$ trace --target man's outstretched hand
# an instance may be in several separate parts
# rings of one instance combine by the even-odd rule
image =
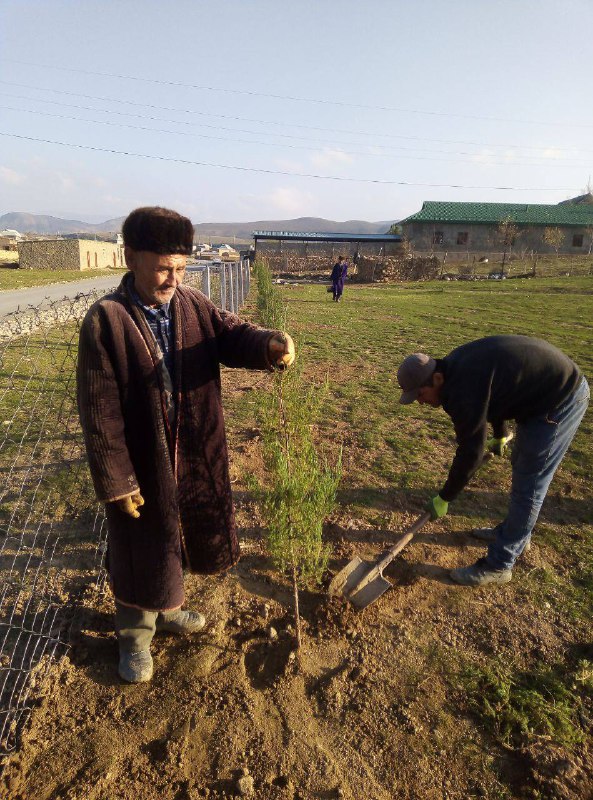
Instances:
[[[295,347],[292,338],[286,333],[278,333],[273,335],[268,344],[268,356],[271,363],[278,369],[285,369],[293,364],[295,357]]]
[[[140,518],[140,513],[137,509],[145,504],[142,496],[138,491],[130,495],[114,501],[118,509],[124,513],[129,515],[134,518]]]

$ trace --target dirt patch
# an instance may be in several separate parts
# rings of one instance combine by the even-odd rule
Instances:
[[[528,668],[533,662],[554,664],[578,654],[593,661],[593,641],[552,602],[534,603],[529,587],[549,571],[565,576],[578,566],[538,539],[517,566],[514,582],[494,590],[473,590],[450,584],[447,569],[476,559],[483,551],[458,519],[427,526],[386,570],[394,588],[361,614],[342,600],[328,600],[325,590],[331,576],[356,555],[375,559],[415,517],[398,492],[380,486],[365,492],[369,515],[353,513],[361,490],[346,481],[338,511],[325,528],[333,553],[325,585],[317,592],[303,593],[304,645],[300,655],[295,654],[290,588],[270,568],[258,515],[243,478],[247,472],[261,474],[257,428],[229,421],[233,481],[243,558],[232,572],[217,578],[186,577],[187,606],[205,611],[210,623],[203,635],[183,638],[160,634],[154,641],[155,676],[150,684],[127,686],[116,677],[117,647],[112,624],[113,604],[108,594],[92,601],[69,656],[53,672],[51,682],[38,689],[19,751],[10,758],[2,778],[6,800],[186,800],[248,796],[262,800],[393,800],[453,800],[471,798],[590,799],[593,782],[593,703],[582,701],[580,723],[586,739],[570,749],[556,743],[553,736],[529,737],[508,748],[486,729],[457,677],[460,660],[486,665],[491,657]],[[266,385],[261,376],[236,371],[224,374],[225,391],[238,395]],[[365,457],[362,447],[353,454],[352,466]]]

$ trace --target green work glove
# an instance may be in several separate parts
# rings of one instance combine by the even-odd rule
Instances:
[[[507,443],[510,437],[504,436],[500,438],[491,438],[487,440],[486,445],[487,449],[492,453],[497,456],[504,456],[507,448]]]
[[[438,495],[432,498],[431,498],[426,508],[430,512],[432,520],[438,519],[446,515],[448,511],[448,502],[444,500]]]

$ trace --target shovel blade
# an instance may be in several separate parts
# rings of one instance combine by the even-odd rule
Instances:
[[[365,608],[383,595],[393,585],[385,578],[379,574],[368,582],[357,591],[353,591],[348,597],[350,601],[356,608],[360,610]]]
[[[343,595],[358,609],[362,609],[369,605],[377,599],[393,585],[378,571],[376,562],[364,561],[356,556],[334,577],[329,586],[328,591],[331,596]]]
[[[338,573],[333,578],[328,588],[328,593],[332,596],[342,595],[348,597],[349,593],[357,586],[364,577],[373,567],[373,563],[362,561],[359,557],[355,557]]]

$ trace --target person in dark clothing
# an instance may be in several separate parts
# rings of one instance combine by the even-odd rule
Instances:
[[[333,267],[331,276],[333,295],[333,299],[336,303],[341,299],[344,287],[344,282],[347,276],[347,262],[343,256],[339,256],[338,262]]]
[[[408,356],[398,368],[398,382],[403,391],[399,402],[406,405],[415,401],[443,408],[452,419],[456,432],[457,450],[444,486],[427,506],[434,520],[448,512],[448,505],[464,488],[481,463],[486,447],[497,455],[503,455],[508,437],[507,420],[516,420],[516,435],[512,455],[512,486],[509,508],[505,520],[492,529],[477,529],[473,534],[490,542],[487,555],[471,566],[452,570],[451,577],[458,583],[476,586],[492,583],[505,583],[511,580],[513,564],[528,544],[551,480],[574,436],[588,406],[589,386],[577,365],[561,351],[545,341],[527,336],[499,335],[481,339],[460,346],[441,360],[419,353]],[[492,424],[493,436],[487,439],[487,424]]]
[[[108,531],[107,567],[116,607],[115,624],[120,653],[119,675],[130,683],[150,680],[153,668],[149,645],[156,630],[182,634],[198,632],[205,625],[204,615],[184,609],[183,569],[212,574],[231,568],[239,557],[231,493],[220,384],[220,365],[253,369],[285,368],[294,361],[294,346],[288,334],[258,328],[216,308],[203,293],[182,285],[188,255],[192,252],[194,230],[190,220],[170,210],[156,207],[135,209],[122,225],[128,270],[117,290],[91,306],[81,326],[77,373],[78,405],[92,480],[98,500],[105,503]]]

